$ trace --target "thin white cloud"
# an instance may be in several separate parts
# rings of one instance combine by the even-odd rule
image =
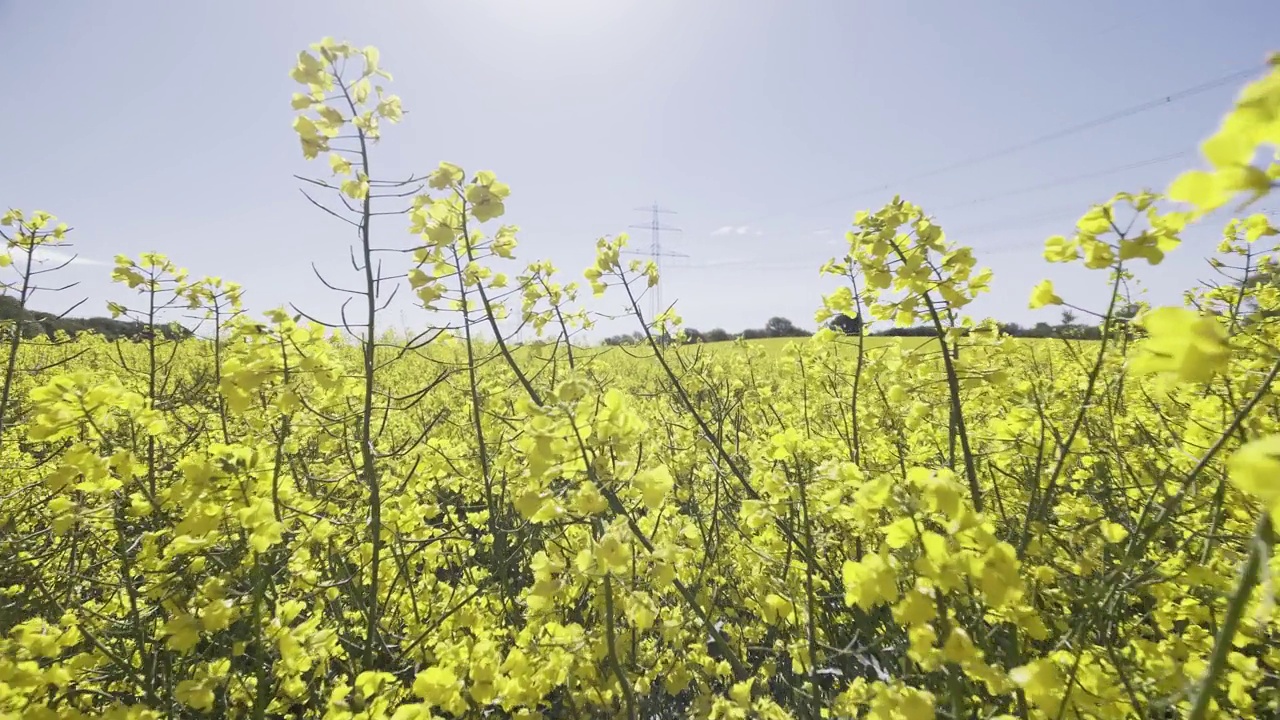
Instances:
[[[829,228],[824,228],[816,230],[811,234],[818,236],[821,236],[830,234],[833,231]]]
[[[740,256],[727,256],[708,261],[688,263],[680,267],[706,269],[738,266],[767,263],[771,261],[767,258],[756,258]]]
[[[37,247],[35,250],[34,259],[35,264],[56,266],[61,264],[84,266],[108,266],[110,263],[64,252],[63,251]],[[18,253],[24,252],[17,249]]]
[[[763,230],[756,229],[746,225],[737,226],[727,225],[718,228],[710,233],[714,236],[736,235],[743,236],[750,234],[760,236],[764,234]]]

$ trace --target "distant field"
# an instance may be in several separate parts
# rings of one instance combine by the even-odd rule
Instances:
[[[912,337],[888,337],[877,336],[863,338],[864,345],[868,350],[893,344],[901,344],[906,347],[913,348],[932,342],[934,338]],[[790,343],[802,343],[809,342],[808,338],[763,338],[745,341],[750,347],[762,349],[770,354],[780,354]],[[721,352],[732,351],[740,347],[735,340],[704,344],[705,348]],[[857,347],[857,338],[840,339],[840,343],[852,347]]]
[[[682,353],[708,352],[718,354],[745,353],[752,350],[761,351],[769,358],[780,357],[791,343],[809,343],[809,338],[764,338],[744,341],[728,341],[678,346]],[[581,359],[616,361],[620,359],[642,360],[651,358],[651,350],[646,344],[625,346],[597,346],[576,350]],[[919,348],[933,341],[933,338],[910,337],[866,337],[864,341],[866,350],[871,351],[897,344],[910,349]],[[857,338],[843,338],[837,342],[850,353],[856,352]],[[550,349],[528,348],[525,352],[532,353],[532,357],[547,357]]]
[[[685,345],[680,348],[693,353],[699,349],[721,353],[743,352],[747,349],[760,350],[771,356],[779,355],[792,343],[808,343],[810,338],[761,338],[740,342],[735,340]],[[578,348],[576,352],[589,357],[614,356],[646,357],[651,353],[646,343],[636,345],[614,346],[603,345]],[[864,347],[870,351],[896,344],[912,350],[933,342],[934,338],[890,336],[868,336],[863,339]],[[518,350],[523,353],[532,353],[532,357],[545,357],[550,351],[550,346],[543,348],[532,345],[525,345]],[[858,346],[857,338],[840,338],[836,342],[841,346],[852,350]],[[1059,339],[1018,338],[1019,343],[1033,343],[1045,341],[1053,343],[1061,343]],[[1071,341],[1089,343],[1094,341]]]

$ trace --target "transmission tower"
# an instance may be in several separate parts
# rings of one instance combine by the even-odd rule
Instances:
[[[658,267],[659,273],[659,283],[649,290],[650,300],[650,321],[666,309],[662,304],[661,287],[661,257],[680,257],[685,258],[689,256],[682,253],[667,251],[663,251],[661,245],[661,232],[680,232],[679,228],[669,227],[662,224],[661,216],[665,214],[676,214],[675,211],[663,209],[655,202],[651,206],[635,209],[640,212],[646,212],[650,214],[650,224],[639,224],[629,226],[636,229],[649,229],[651,233],[651,243],[648,252],[636,251],[624,251],[625,254],[648,256]]]

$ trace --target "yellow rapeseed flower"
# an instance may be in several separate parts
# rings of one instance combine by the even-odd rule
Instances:
[[[1171,376],[1182,382],[1206,382],[1215,373],[1226,369],[1231,358],[1225,329],[1216,319],[1186,308],[1176,307],[1164,307],[1151,311],[1140,323],[1149,332],[1149,338],[1144,342],[1139,355],[1131,365],[1133,371],[1141,374],[1154,373]]]
[[[1231,456],[1228,462],[1229,480],[1239,489],[1261,501],[1266,509],[1274,515],[1280,515],[1280,435],[1270,435],[1252,441],[1244,445]]]
[[[1032,292],[1029,305],[1030,309],[1037,309],[1049,305],[1059,305],[1063,303],[1063,299],[1055,293],[1051,280],[1043,280],[1035,286]]]

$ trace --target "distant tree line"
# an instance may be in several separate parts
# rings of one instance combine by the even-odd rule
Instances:
[[[1102,335],[1102,326],[1098,324],[1084,324],[1076,321],[1076,316],[1070,311],[1064,311],[1058,323],[1039,322],[1032,326],[1024,326],[1017,323],[998,323],[1000,333],[1014,337],[1036,339],[1063,338],[1089,340],[1100,340]],[[903,328],[895,327],[867,333],[869,336],[892,337],[935,337],[937,333],[933,325],[921,325]],[[1128,323],[1136,316],[1139,309],[1137,305],[1129,305],[1117,311],[1115,317],[1118,323],[1128,328]]]
[[[60,331],[72,337],[85,332],[96,333],[109,340],[122,340],[139,341],[147,338],[149,331],[145,323],[102,317],[76,318],[22,308],[17,298],[10,296],[0,296],[0,325],[4,328],[0,333],[10,333],[9,328],[20,324],[24,338],[34,338],[43,336],[53,340]],[[186,339],[194,334],[188,329],[174,323],[159,329],[166,339]]]
[[[1075,325],[1069,326],[1040,322],[1033,326],[1023,326],[1016,323],[1000,323],[998,326],[1002,334],[1022,338],[1059,338],[1090,339],[1095,340],[1101,338],[1101,328],[1097,326]],[[935,337],[937,333],[934,327],[925,325],[902,328],[896,327],[869,333],[870,336],[889,337]]]
[[[1001,333],[1014,337],[1027,338],[1066,338],[1088,340],[1099,340],[1103,332],[1100,325],[1078,323],[1074,314],[1065,310],[1058,323],[1039,322],[1033,326],[1024,326],[1017,323],[999,323]],[[737,339],[756,339],[786,337],[809,337],[813,332],[797,326],[786,318],[773,317],[762,328],[745,330],[738,333],[730,333],[720,328],[704,331],[686,327],[683,335],[685,343],[730,341]],[[937,332],[930,324],[903,328],[895,327],[864,333],[869,336],[892,337],[935,337]],[[865,330],[861,317],[838,315],[828,324],[832,329],[847,335],[862,335]],[[603,342],[607,345],[625,345],[641,343],[645,338],[641,332],[607,337]],[[1116,318],[1125,324],[1137,314],[1137,305],[1132,305],[1117,311]],[[672,338],[664,337],[658,340],[666,344]]]
[[[768,320],[763,328],[748,329],[737,333],[731,333],[719,327],[708,331],[702,331],[692,328],[685,328],[683,335],[685,343],[703,342],[707,343],[729,341],[737,339],[753,339],[799,337],[810,337],[814,332],[797,326],[787,318],[773,317]],[[644,333],[636,332],[635,333],[610,336],[602,342],[607,345],[625,345],[643,342],[645,338]],[[672,338],[658,338],[663,342],[669,342]]]

